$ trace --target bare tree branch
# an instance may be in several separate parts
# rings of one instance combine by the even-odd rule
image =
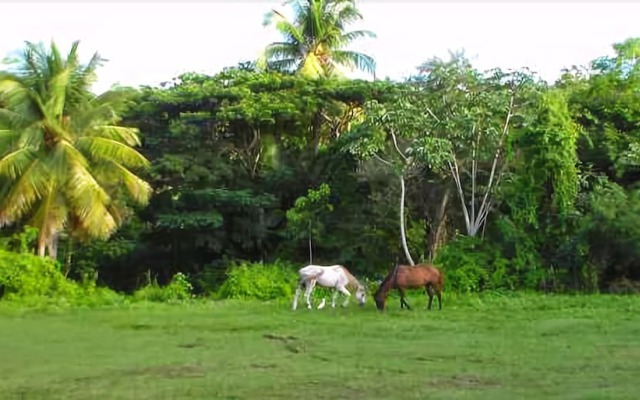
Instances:
[[[393,140],[394,146],[399,155],[403,158],[405,162],[408,162],[408,159],[399,148],[398,143],[397,145],[397,140],[396,136],[394,132],[391,132],[391,135]]]
[[[492,186],[498,161],[502,152],[503,143],[506,136],[508,132],[509,124],[512,115],[514,100],[514,94],[512,94],[510,99],[508,111],[503,128],[496,151],[494,158],[487,188],[480,207],[479,214],[483,213],[488,214],[488,210],[484,211],[489,207],[487,200],[491,191],[492,191]],[[476,222],[480,221],[474,221],[475,229],[476,230],[480,227]]]
[[[392,166],[392,163],[382,158],[376,154],[372,155],[378,160],[383,163],[389,166]]]
[[[459,177],[459,173],[456,161],[452,154],[453,164],[449,159],[448,163],[453,177],[457,188],[458,192],[462,205],[463,212],[468,233],[470,234],[470,228],[471,226],[468,212],[467,207],[465,202],[465,198]]]

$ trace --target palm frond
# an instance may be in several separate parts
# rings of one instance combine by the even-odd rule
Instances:
[[[148,202],[152,193],[152,187],[145,181],[137,176],[127,169],[120,165],[116,165],[113,167],[117,168],[120,173],[121,179],[128,193],[135,202],[141,205],[146,205]]]
[[[278,42],[268,45],[265,49],[265,55],[267,59],[271,60],[275,60],[291,58],[298,58],[300,55],[298,47],[289,43],[283,42]]]
[[[140,139],[135,128],[116,126],[104,125],[93,128],[95,129],[87,131],[87,136],[92,137],[99,137],[113,140],[124,143],[127,145],[132,147],[141,145]]]
[[[95,237],[106,238],[111,231],[115,228],[115,222],[108,212],[106,208],[110,201],[110,197],[94,178],[85,165],[81,162],[69,163],[69,170],[67,174],[67,180],[64,189],[71,210],[91,235]],[[66,150],[70,153],[77,151],[69,145]],[[69,159],[78,159],[77,155],[70,154]]]
[[[12,180],[18,179],[25,172],[35,159],[35,155],[32,149],[24,147],[11,152],[0,159],[0,177],[7,177]]]
[[[40,199],[47,195],[51,189],[52,181],[49,171],[39,160],[34,160],[17,180],[13,180],[5,181],[3,191],[4,195],[0,199],[0,226],[13,223],[21,218],[28,213],[33,205]]]
[[[70,76],[70,70],[65,68],[54,75],[48,82],[48,98],[44,104],[47,114],[48,114],[57,119],[62,116],[66,102],[65,101],[66,92]]]
[[[14,151],[15,147],[14,146],[20,141],[21,135],[19,132],[13,130],[7,129],[0,129],[0,156],[3,156],[9,152]]]
[[[90,159],[97,161],[111,161],[124,166],[131,167],[146,167],[150,164],[147,159],[134,149],[126,144],[120,142],[109,138],[94,136],[88,136],[77,139],[74,147],[84,154],[88,155]]]
[[[376,69],[376,64],[375,60],[371,57],[367,55],[357,52],[351,51],[340,50],[336,51],[332,54],[334,59],[337,64],[351,66],[370,73],[374,74]]]
[[[374,32],[366,30],[356,30],[358,31],[353,31],[342,34],[340,38],[340,42],[344,45],[347,45],[359,39],[364,38],[375,38],[378,36]]]
[[[300,44],[305,42],[305,38],[303,34],[292,24],[289,21],[284,20],[276,22],[276,28],[290,43],[295,44]]]

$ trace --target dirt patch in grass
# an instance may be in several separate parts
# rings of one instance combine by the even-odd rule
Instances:
[[[177,347],[187,349],[189,349],[201,347],[205,347],[205,341],[201,338],[196,338],[194,341],[181,343],[178,344]]]
[[[499,386],[499,384],[496,380],[472,374],[457,374],[447,377],[435,378],[428,383],[428,386],[434,387],[440,389],[478,389],[493,388]]]
[[[271,341],[278,341],[283,343],[286,350],[293,353],[299,353],[306,352],[306,344],[298,338],[294,336],[285,336],[274,334],[268,333],[263,335],[263,339],[264,338]]]
[[[126,371],[128,375],[140,375],[151,376],[159,378],[167,378],[171,379],[180,378],[198,378],[206,376],[206,370],[202,366],[192,365],[160,365],[158,366],[154,366]]]

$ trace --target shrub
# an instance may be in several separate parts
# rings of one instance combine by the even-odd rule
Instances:
[[[157,281],[150,282],[148,285],[134,292],[133,297],[137,300],[143,300],[157,302],[178,302],[187,300],[193,297],[193,287],[185,274],[178,272],[172,278],[169,284],[163,287],[158,285]]]
[[[65,278],[59,269],[59,264],[53,259],[46,257],[41,257],[28,253],[16,253],[0,249],[0,299],[18,302],[27,306],[37,306],[53,304],[82,305],[96,305],[113,304],[124,299],[121,295],[107,288],[98,287],[91,281],[80,284]]]
[[[447,289],[462,293],[477,292],[486,290],[513,289],[516,283],[509,271],[509,261],[502,256],[500,251],[487,242],[477,238],[465,236],[459,236],[442,248],[433,263],[441,266],[445,275],[445,285]]]
[[[40,257],[27,253],[16,253],[0,249],[0,291],[2,299],[13,299],[33,296],[68,297],[75,297],[77,288],[73,283],[69,281],[60,273],[58,264],[50,258]]]
[[[227,278],[217,294],[217,297],[231,299],[246,299],[271,300],[288,298],[292,297],[298,281],[298,277],[294,266],[278,262],[271,264],[251,263],[243,262],[231,265],[227,272]]]

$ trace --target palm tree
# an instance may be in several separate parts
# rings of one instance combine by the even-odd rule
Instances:
[[[335,75],[340,75],[338,68],[344,66],[375,74],[376,65],[374,59],[367,55],[345,49],[349,44],[360,38],[377,36],[372,32],[364,30],[345,32],[346,26],[363,18],[355,5],[355,0],[288,0],[286,4],[292,5],[295,17],[293,22],[287,20],[282,13],[273,10],[266,15],[264,26],[275,23],[276,29],[284,36],[285,41],[272,43],[266,47],[260,61],[260,66],[268,65],[272,68],[279,70],[293,70],[310,77],[325,77]]]
[[[150,185],[133,173],[130,168],[147,167],[148,161],[132,147],[140,144],[136,129],[117,126],[119,119],[116,112],[123,99],[122,92],[112,91],[96,97],[89,89],[96,77],[95,71],[103,61],[96,52],[87,65],[81,65],[77,55],[78,42],[74,42],[66,58],[62,57],[53,41],[48,52],[44,45],[26,42],[26,47],[12,69],[0,73],[0,226],[17,223],[25,223],[39,229],[37,251],[40,256],[45,256],[45,251],[55,259],[59,235],[66,229],[72,236],[80,239],[95,238],[107,238],[126,218],[128,199],[140,204],[147,204],[151,191]]]

